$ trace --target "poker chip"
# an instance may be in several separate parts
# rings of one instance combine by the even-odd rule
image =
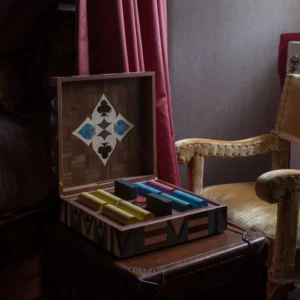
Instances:
[[[134,204],[138,206],[145,206],[146,204],[146,198],[141,196],[140,196],[135,200]]]

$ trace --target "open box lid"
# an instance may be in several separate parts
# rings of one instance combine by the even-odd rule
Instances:
[[[60,186],[60,196],[68,195],[92,189],[105,182],[113,186],[113,179],[157,175],[156,161],[155,80],[153,71],[144,73],[130,73],[52,78],[52,85],[57,85],[58,135],[58,163]]]

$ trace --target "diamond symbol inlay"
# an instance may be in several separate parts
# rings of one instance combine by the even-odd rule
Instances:
[[[111,124],[105,121],[107,120],[102,120],[104,121],[100,124],[98,124],[100,128],[101,127],[103,129],[105,129]]]
[[[104,130],[98,135],[101,137],[105,140],[107,137],[108,136],[112,134],[108,132],[109,131]]]

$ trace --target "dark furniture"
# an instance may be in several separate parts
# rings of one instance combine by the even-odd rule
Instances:
[[[49,215],[47,197],[51,192],[50,171],[49,125],[50,121],[49,104],[57,92],[50,87],[50,77],[56,75],[74,75],[75,63],[75,14],[67,12],[57,12],[57,0],[47,0],[43,1],[35,0],[0,0],[0,7],[0,255],[0,299],[9,300],[21,299],[26,300],[40,300],[43,293],[42,276],[41,242],[42,232],[45,216]]]
[[[40,300],[43,294],[43,279],[42,272],[43,266],[42,262],[43,236],[43,225],[48,212],[47,208],[40,206],[29,211],[26,209],[18,210],[18,213],[2,213],[0,220],[0,299],[7,300],[15,300],[19,299],[26,300]]]
[[[198,299],[233,299],[254,300],[265,299],[266,291],[268,240],[256,234],[247,235],[241,231],[230,229],[221,234],[187,243],[182,245],[123,260],[117,259],[78,234],[57,223],[50,226],[46,235],[47,284],[46,289],[47,299],[85,300],[108,299]]]

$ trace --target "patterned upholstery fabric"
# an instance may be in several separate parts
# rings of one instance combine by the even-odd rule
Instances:
[[[0,23],[0,220],[2,215],[28,208],[41,202],[49,193],[50,169],[50,146],[47,142],[51,129],[47,127],[50,122],[50,113],[45,109],[56,94],[56,89],[50,86],[50,77],[57,76],[72,75],[75,71],[74,38],[75,16],[57,14],[57,0],[3,0],[9,1],[10,5],[3,14],[4,18]]]
[[[49,156],[47,142],[47,136],[43,131],[43,126],[23,124],[16,119],[5,114],[0,113],[0,212],[2,212],[18,208],[22,208],[35,205],[42,201],[48,193],[49,189]]]
[[[20,111],[21,107],[26,107],[26,103],[28,106],[28,91],[27,87],[26,82],[23,78],[24,72],[24,65],[20,59],[14,58],[0,58],[0,103],[5,106],[8,111],[15,112]]]

